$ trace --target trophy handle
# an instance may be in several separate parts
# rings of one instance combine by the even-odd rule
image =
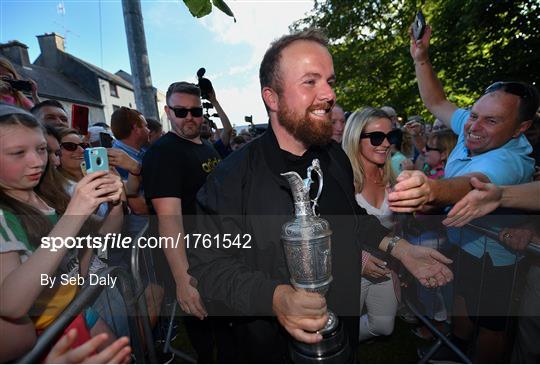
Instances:
[[[322,192],[323,186],[323,176],[318,159],[314,159],[311,166],[307,169],[308,177],[310,181],[310,185],[313,180],[311,178],[312,172],[315,171],[318,176],[319,183],[318,190],[316,197],[310,201],[313,203],[312,210],[314,216],[318,216],[320,215],[316,212],[316,208],[318,204],[318,199],[319,199]]]

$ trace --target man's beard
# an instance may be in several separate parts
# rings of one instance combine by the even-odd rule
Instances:
[[[326,121],[322,121],[317,119],[312,119],[311,111],[316,110],[328,110],[333,106],[329,103],[324,103],[312,106],[305,111],[304,115],[300,115],[294,112],[287,107],[286,103],[281,103],[278,113],[278,122],[296,139],[304,144],[308,148],[313,145],[318,146],[326,145],[330,142],[333,131],[331,115],[328,111]]]
[[[183,127],[173,126],[173,131],[179,136],[183,138],[191,140],[192,139],[196,139],[194,138],[200,137],[200,126],[198,126],[193,122],[189,122],[194,124],[196,128],[186,128],[186,125],[181,126]]]

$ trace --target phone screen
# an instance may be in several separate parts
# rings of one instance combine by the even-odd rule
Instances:
[[[78,130],[80,134],[84,135],[88,135],[89,113],[89,108],[81,105],[73,104],[72,107],[72,128]]]

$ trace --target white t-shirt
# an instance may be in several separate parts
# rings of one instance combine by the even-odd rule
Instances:
[[[368,203],[364,197],[360,193],[356,193],[355,197],[358,204],[360,206],[366,210],[368,214],[376,216],[382,225],[389,229],[392,229],[394,224],[393,219],[393,214],[389,207],[387,193],[385,192],[384,200],[380,208],[373,207],[370,203]]]

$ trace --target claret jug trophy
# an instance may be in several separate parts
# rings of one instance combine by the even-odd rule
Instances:
[[[324,296],[327,292],[332,281],[331,238],[332,233],[328,221],[319,217],[316,211],[317,204],[323,188],[323,175],[318,159],[314,159],[307,170],[307,178],[303,179],[295,172],[287,172],[282,174],[289,183],[294,201],[295,217],[285,223],[282,227],[281,238],[291,279],[291,283],[295,288],[318,293]],[[316,344],[307,344],[292,339],[290,345],[291,360],[296,363],[346,363],[351,361],[351,351],[347,336],[337,316],[329,310],[329,317],[325,326],[318,331],[324,339]],[[318,178],[318,189],[316,197],[311,201],[310,197],[310,188],[313,181],[312,176],[314,172]]]

